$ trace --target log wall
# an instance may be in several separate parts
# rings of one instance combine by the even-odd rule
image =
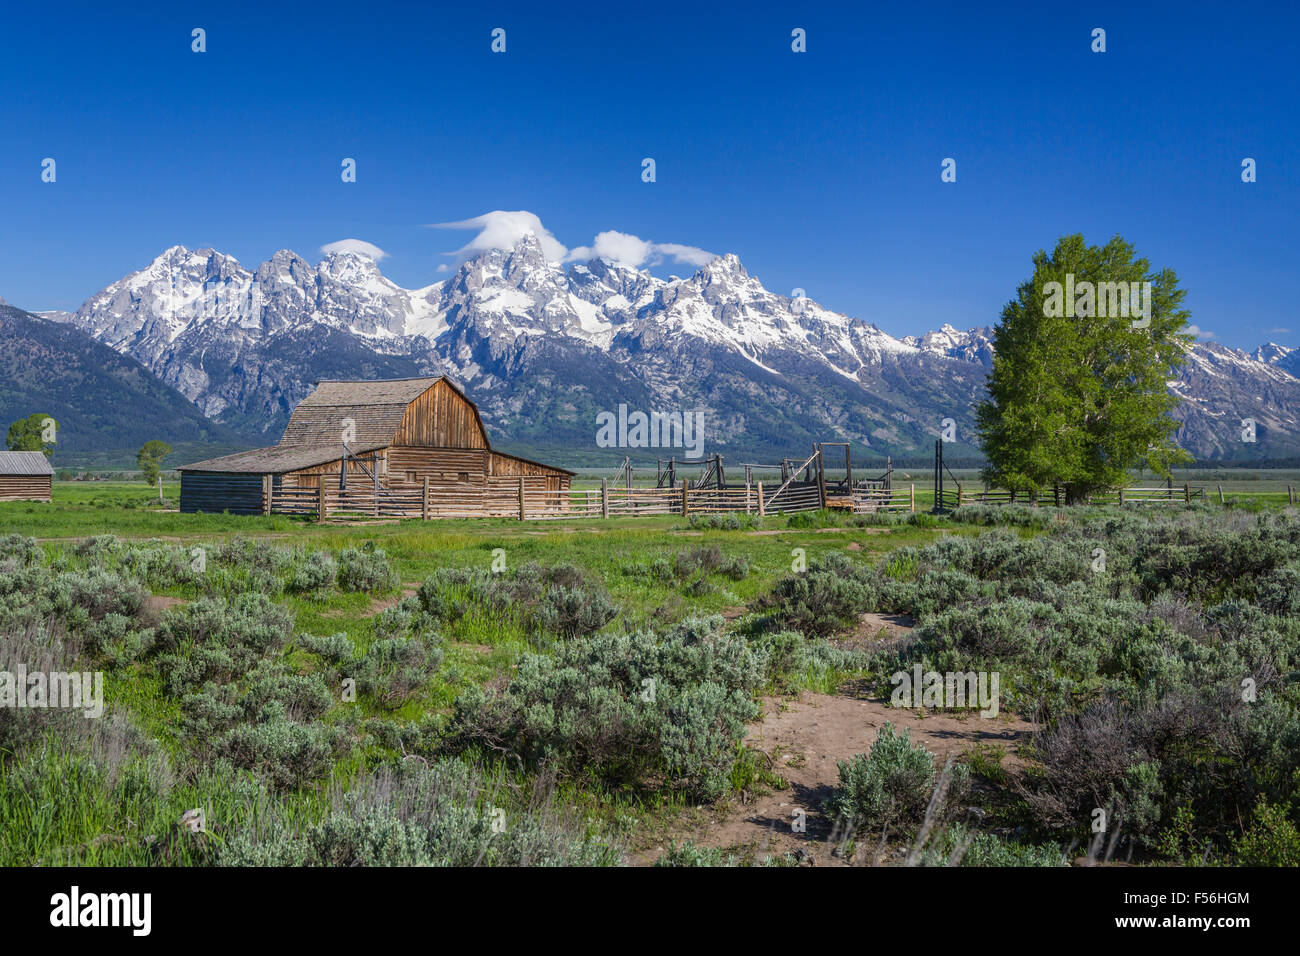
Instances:
[[[52,477],[48,475],[0,475],[0,501],[26,500],[48,502],[52,500]]]

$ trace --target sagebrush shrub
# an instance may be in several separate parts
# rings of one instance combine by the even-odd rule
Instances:
[[[881,829],[903,827],[921,823],[930,804],[936,773],[933,755],[922,746],[912,744],[908,729],[898,735],[892,723],[886,722],[881,728],[869,754],[860,754],[847,761],[838,761],[839,785],[827,804],[828,812],[851,828]],[[964,791],[969,772],[963,764],[953,767],[947,798],[949,807],[957,802]]]
[[[566,773],[590,772],[612,784],[628,783],[647,784],[659,776],[669,787],[681,787],[710,800],[724,791],[735,745],[743,738],[746,723],[759,713],[749,695],[762,683],[766,663],[762,654],[721,630],[721,618],[687,621],[662,637],[648,632],[596,635],[559,644],[553,656],[526,655],[505,688],[471,688],[457,699],[451,732],[461,745],[515,753],[526,765],[551,765]]]
[[[345,633],[338,633],[333,635],[323,637],[307,635],[298,638],[298,643],[302,648],[318,655],[334,665],[353,658],[355,651],[355,645]]]
[[[419,638],[386,638],[372,643],[359,661],[355,662],[344,676],[354,676],[357,690],[374,698],[380,705],[390,709],[398,707],[416,694],[432,680],[441,665],[443,651],[436,643]]]
[[[36,563],[40,556],[40,550],[35,539],[16,534],[0,535],[0,561],[9,560],[18,565],[24,565]]]
[[[770,593],[761,603],[783,627],[798,630],[810,635],[826,637],[852,627],[862,613],[876,609],[878,597],[875,571],[854,564],[839,553],[831,553],[810,564],[806,571],[793,573],[781,579]]]
[[[246,673],[259,658],[283,647],[289,640],[292,630],[292,614],[262,594],[244,594],[229,602],[213,598],[204,598],[170,610],[156,631],[156,647],[164,656],[160,663],[170,692],[177,695],[194,686],[209,681],[224,682]]]
[[[301,594],[318,595],[329,590],[334,584],[339,564],[325,551],[315,551],[308,555],[302,562],[297,565],[290,583],[289,590]]]
[[[397,574],[392,568],[384,551],[379,549],[345,549],[338,556],[337,584],[342,591],[365,592],[379,592],[391,590],[397,586]]]
[[[496,615],[513,614],[533,632],[548,632],[566,639],[594,633],[614,619],[621,611],[598,578],[573,566],[559,565],[545,568],[530,562],[515,570],[494,574],[481,568],[441,569],[425,580],[418,591],[419,608],[434,621],[451,623],[458,620],[475,607]]]
[[[346,743],[342,728],[319,723],[300,723],[282,715],[275,715],[260,723],[239,723],[217,738],[214,744],[215,753],[232,761],[235,765],[258,772],[276,789],[291,789],[324,775],[345,749]]]
[[[382,767],[359,780],[346,794],[335,794],[331,811],[323,820],[302,824],[277,821],[267,833],[249,829],[236,833],[222,849],[221,865],[286,866],[577,866],[614,865],[623,862],[623,852],[613,840],[603,837],[592,825],[556,804],[545,781],[535,782],[521,798],[514,798],[483,771],[462,761],[443,759],[426,766],[412,762]]]

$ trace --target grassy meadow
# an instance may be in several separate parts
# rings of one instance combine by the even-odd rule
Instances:
[[[0,709],[0,865],[798,864],[787,843],[761,851],[729,844],[727,827],[757,795],[786,792],[799,762],[758,745],[748,731],[803,700],[868,707],[889,715],[890,675],[913,668],[1000,673],[1003,717],[1033,728],[1012,747],[974,747],[939,760],[930,737],[884,724],[873,744],[839,754],[838,778],[806,845],[845,861],[1055,865],[1083,855],[1150,863],[1295,864],[1300,803],[1300,522],[1272,477],[1218,505],[1075,509],[967,506],[955,515],[679,517],[533,522],[473,520],[342,525],[289,518],[177,514],[178,487],[112,482],[56,482],[53,504],[0,503],[0,670],[102,672],[105,714],[96,720],[67,709]],[[912,717],[970,716],[943,702],[907,708]],[[1097,806],[1118,821],[1100,841],[1088,827]],[[900,632],[878,631],[876,614],[906,622]],[[1247,677],[1254,699],[1236,700]]]

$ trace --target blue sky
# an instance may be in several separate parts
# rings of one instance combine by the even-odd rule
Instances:
[[[496,210],[531,210],[566,247],[585,246],[606,230],[735,254],[774,292],[803,288],[812,299],[903,336],[940,326],[990,324],[1029,272],[1031,253],[1076,230],[1095,243],[1121,233],[1157,265],[1178,271],[1196,326],[1228,345],[1251,348],[1267,340],[1300,346],[1294,245],[1300,228],[1298,15],[1294,7],[1175,4],[672,4],[318,4],[305,8],[232,3],[120,13],[101,5],[11,5],[0,45],[0,296],[27,309],[70,308],[174,244],[217,247],[250,267],[285,247],[317,262],[321,245],[354,237],[385,249],[384,272],[406,288],[426,285],[473,234],[426,228]],[[357,183],[340,182],[341,158],[357,159]],[[207,30],[207,53],[191,53],[191,28]],[[42,158],[56,158],[57,183],[40,182]],[[939,181],[943,158],[957,159],[957,183]],[[1107,53],[1090,52],[1092,28],[1107,30]],[[1257,160],[1258,182],[1241,183],[1242,158]],[[792,28],[807,30],[807,53],[790,51]],[[506,29],[506,54],[490,52],[492,28]],[[642,158],[656,159],[657,182],[641,182]],[[655,272],[687,274],[693,267],[664,262]]]

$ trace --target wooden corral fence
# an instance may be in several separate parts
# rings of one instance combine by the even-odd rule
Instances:
[[[325,480],[319,488],[273,487],[268,479],[263,488],[263,512],[336,520],[475,518],[491,517],[532,520],[739,513],[763,516],[827,508],[826,482],[799,478],[816,472],[816,452],[809,460],[789,469],[783,482],[752,481],[729,487],[697,487],[684,478],[676,487],[631,487],[605,479],[598,490],[554,490],[543,476],[490,476],[479,482],[425,480],[421,485],[376,486],[372,480],[350,480],[341,491],[336,480]],[[961,483],[949,482],[934,493],[934,504],[946,510],[977,504],[1064,505],[1064,494],[1060,487],[1034,497],[989,487],[965,488]],[[853,514],[917,511],[916,485],[882,487],[876,482],[853,481],[847,501]],[[1184,484],[1179,486],[1131,487],[1091,496],[1089,504],[1185,504],[1208,499],[1207,489]],[[1296,504],[1296,490],[1288,486],[1288,501]]]
[[[960,482],[946,487],[936,495],[936,504],[950,510],[964,505],[981,504],[1019,504],[1061,506],[1065,503],[1064,491],[1058,487],[1042,495],[1018,494],[1009,490],[984,487],[967,491]],[[1177,486],[1127,487],[1093,494],[1087,499],[1089,505],[1170,504],[1184,504],[1207,500],[1206,489],[1185,483]],[[1220,502],[1224,498],[1220,489]],[[1295,496],[1289,495],[1293,504]]]
[[[911,484],[906,489],[900,488],[855,490],[852,496],[852,509],[854,514],[866,514],[889,511],[899,511],[916,512],[915,485]]]
[[[350,476],[342,489],[335,478],[328,476],[316,487],[296,487],[265,481],[263,488],[263,513],[308,516],[321,520],[425,519],[494,517],[533,520],[734,513],[754,514],[760,516],[816,510],[827,506],[825,485],[817,480],[795,480],[804,471],[792,470],[784,482],[753,482],[727,487],[698,487],[685,478],[675,487],[628,487],[603,480],[600,490],[549,490],[544,476],[488,476],[485,480],[468,482],[423,480],[423,484],[384,486],[367,479]],[[856,514],[888,510],[915,510],[914,486],[906,490],[854,489],[851,508]]]

